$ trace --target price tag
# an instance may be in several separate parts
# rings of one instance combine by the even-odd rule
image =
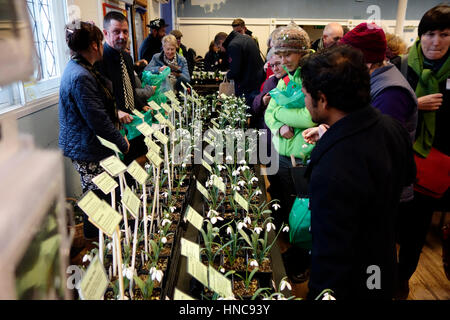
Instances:
[[[163,161],[160,156],[155,153],[151,150],[150,149],[146,156],[156,167],[159,167]]]
[[[161,106],[167,113],[171,113],[172,112],[172,108],[168,105],[166,103],[162,103]]]
[[[154,131],[146,122],[143,122],[143,123],[135,127],[145,136],[148,137],[152,135]]]
[[[102,145],[118,153],[122,153],[117,146],[117,145],[99,136],[97,136],[97,137]]]
[[[149,107],[153,110],[157,111],[161,109],[161,107],[154,101],[150,101],[149,103]]]
[[[143,114],[136,109],[134,109],[133,111],[132,109],[132,113],[139,117],[139,118],[143,119],[145,118]]]
[[[144,185],[145,185],[149,175],[148,174],[136,161],[133,161],[129,166],[127,170],[127,171],[139,184]]]
[[[200,247],[198,244],[185,239],[186,238],[182,238],[181,241],[181,254],[184,256],[200,261]]]
[[[248,205],[248,201],[245,200],[239,193],[235,192],[234,195],[234,200],[243,208],[248,212],[249,210]]]
[[[174,300],[197,300],[182,292],[176,288],[175,289],[173,299]]]
[[[200,231],[202,227],[204,218],[195,210],[190,206],[188,206],[184,219],[185,222],[190,222],[196,229]]]
[[[225,298],[232,297],[234,297],[232,290],[231,281],[218,271],[214,269],[210,264],[209,266],[208,273],[209,277],[208,275],[209,288],[220,295],[221,296]]]
[[[226,193],[226,187],[224,183],[216,176],[214,176],[213,179],[213,186],[217,187],[218,189],[224,193]]]
[[[112,192],[118,185],[116,181],[106,172],[104,172],[92,179],[92,181],[103,193],[108,194]]]
[[[105,159],[99,162],[103,169],[105,169],[111,176],[115,177],[122,173],[126,171],[127,167],[120,161],[120,159],[115,156],[111,156],[111,157]]]
[[[196,183],[198,191],[208,200],[210,200],[209,194],[206,188],[197,180]]]
[[[89,266],[81,281],[80,286],[80,296],[82,300],[103,300],[106,291],[109,283],[109,281],[104,268],[97,255]]]
[[[204,264],[197,260],[196,259],[188,258],[187,268],[187,272],[191,275],[206,287],[208,287],[208,269]]]
[[[144,141],[149,149],[156,153],[158,155],[160,154],[161,148],[153,141],[148,137],[146,137]]]
[[[122,196],[122,203],[128,210],[135,219],[139,216],[139,210],[141,202],[140,201],[139,197],[137,197],[129,187],[126,187],[126,188]]]
[[[211,173],[213,173],[211,166],[205,161],[202,159],[202,165]]]
[[[156,139],[157,137],[157,141],[158,139],[162,144],[166,145],[168,142],[168,137],[159,131],[155,131],[153,134]]]

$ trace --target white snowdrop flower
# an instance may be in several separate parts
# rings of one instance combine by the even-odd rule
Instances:
[[[210,187],[208,186],[212,185],[209,179],[208,181],[207,179],[206,183],[206,187]]]
[[[208,219],[209,217],[217,215],[216,213],[215,215],[215,210],[211,209],[210,209],[207,214]]]
[[[106,247],[108,251],[112,251],[113,247],[112,243],[111,242],[107,244]]]
[[[221,170],[225,169],[225,166],[223,166],[219,164],[217,167],[219,170],[219,171],[223,171]]]
[[[242,160],[238,163],[240,164],[244,164],[245,166],[246,162],[245,160]],[[238,151],[239,153],[239,148]],[[242,149],[241,150],[242,152]]]
[[[168,219],[163,219],[163,221],[161,223],[162,226],[166,226],[164,225],[168,223],[171,224],[171,221]]]
[[[273,204],[272,206],[275,210],[276,212],[281,206],[277,203]]]
[[[182,168],[186,168],[186,163],[183,162],[182,164]]]
[[[243,223],[250,225],[251,223],[251,218],[248,216],[246,216],[243,221],[245,222]]]
[[[166,168],[163,172],[166,174],[170,173],[169,172]]]
[[[282,230],[282,232],[289,232],[289,226],[285,226]]]
[[[233,230],[231,226],[228,226],[226,232],[228,234],[232,234],[233,232]]]
[[[327,292],[326,292],[323,297],[322,300],[336,300],[334,297]]]
[[[251,177],[250,183],[258,182],[258,178],[257,177],[253,177],[252,179]]]
[[[166,192],[165,192],[161,194],[164,198],[167,198],[168,197],[168,193]]]
[[[240,191],[240,190],[239,186],[233,185],[232,186],[232,190],[235,191]]]
[[[257,133],[259,134],[257,135],[261,136],[267,134],[263,131],[261,131]]]
[[[239,186],[244,187],[246,183],[244,182],[246,181],[240,180],[238,183]]]
[[[235,170],[232,172],[232,176],[238,176],[240,172],[238,171],[240,170]]]
[[[268,224],[267,222],[266,228],[267,232],[268,232],[273,229],[274,230],[276,229],[275,225],[273,223],[269,222]]]
[[[176,209],[176,208],[177,207],[174,206],[170,207],[171,214],[172,213],[174,213]]]
[[[263,229],[261,227],[257,227],[253,230],[259,235]]]
[[[228,155],[227,157],[226,155],[226,161],[232,161],[233,160],[232,156]]]
[[[148,163],[146,163],[145,166],[144,166],[146,170],[149,170],[150,168],[150,164]]]
[[[280,291],[282,291],[286,288],[290,290],[292,290],[291,284],[287,281],[283,280],[281,282]]]
[[[224,268],[220,268],[220,272],[223,273],[227,272],[226,271]]]
[[[84,262],[91,261],[92,259],[92,257],[90,255],[86,254],[83,256],[82,262]]]
[[[223,182],[223,178],[222,177],[218,177],[219,181]]]
[[[162,243],[165,244],[167,243],[167,238],[166,237],[162,237],[161,240]]]
[[[251,169],[247,166],[245,165],[243,166],[242,167],[242,171],[249,170]]]
[[[212,217],[211,220],[210,219],[212,225],[213,225],[217,222],[217,218],[216,217]]]
[[[250,263],[250,266],[256,267],[260,266],[259,265],[257,261],[253,259]]]
[[[255,191],[255,195],[262,195],[262,193],[260,189],[259,189]]]
[[[128,268],[123,269],[123,276],[129,279],[130,281],[133,277],[133,273],[134,275],[133,269],[130,267]]]
[[[180,184],[180,186],[183,186],[184,182],[185,181],[181,181]]]
[[[237,151],[237,153],[239,153],[243,151],[243,149],[242,148],[238,148]],[[241,160],[244,161],[246,160]]]
[[[238,230],[240,230],[246,225],[242,222],[239,222],[237,226]]]
[[[165,218],[170,218],[170,214],[166,212],[164,215]]]

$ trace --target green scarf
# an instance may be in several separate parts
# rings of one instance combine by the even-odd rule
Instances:
[[[448,58],[438,72],[436,73],[429,69],[423,69],[424,58],[420,42],[419,39],[411,48],[408,58],[408,66],[420,77],[415,91],[417,98],[432,94],[439,93],[439,84],[450,76],[450,58]],[[418,132],[416,140],[413,147],[417,153],[426,158],[431,150],[434,141],[436,121],[436,111],[419,111],[420,116],[417,130]]]

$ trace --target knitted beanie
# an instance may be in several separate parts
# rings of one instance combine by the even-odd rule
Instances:
[[[364,56],[367,63],[376,63],[384,61],[386,57],[386,48],[387,46],[385,34],[382,28],[377,25],[373,23],[368,24],[366,23],[361,23],[349,32],[340,40],[339,44],[346,44],[361,50]]]
[[[310,47],[310,39],[306,31],[292,22],[286,27],[282,28],[276,35],[273,41],[273,45],[276,54],[284,52],[303,52],[307,51]]]

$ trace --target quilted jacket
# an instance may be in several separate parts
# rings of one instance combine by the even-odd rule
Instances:
[[[127,143],[108,115],[105,104],[106,98],[101,90],[94,77],[83,67],[78,64],[74,61],[70,59],[61,79],[59,109],[59,122],[60,126],[59,139],[59,147],[63,150],[64,155],[74,160],[97,162],[113,154],[111,150],[100,144],[97,135],[111,142],[115,143],[122,152],[127,151]]]

